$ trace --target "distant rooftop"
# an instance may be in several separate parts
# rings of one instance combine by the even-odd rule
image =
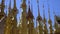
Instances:
[[[56,16],[56,19],[59,20],[60,20],[60,16]]]

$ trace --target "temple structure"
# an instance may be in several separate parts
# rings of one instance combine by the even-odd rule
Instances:
[[[52,21],[50,17],[50,12],[49,3],[48,5],[48,12],[49,18],[48,22],[50,31],[50,34],[53,34],[52,23]]]
[[[38,12],[37,21],[39,25],[38,28],[37,32],[38,30],[38,34],[43,34],[43,28],[42,21],[42,17],[40,15],[39,3],[39,1],[37,0],[38,8]]]
[[[9,11],[8,16],[6,20],[5,27],[4,34],[18,34],[16,33],[17,31],[17,17],[16,19],[17,13],[16,2],[16,0],[14,0],[14,6],[12,10],[11,7],[11,0],[10,0],[9,7]]]
[[[4,34],[8,34],[9,33],[10,34],[11,29],[11,25],[12,21],[11,22],[12,18],[10,17],[12,17],[11,12],[11,0],[10,1],[9,5],[9,9],[8,12],[9,10],[8,17],[6,19],[4,31]]]
[[[43,21],[44,25],[43,28],[44,34],[48,34],[47,23],[46,25],[47,19],[46,21],[45,15],[44,4],[43,5]]]
[[[22,20],[21,18],[22,22],[21,25],[22,23],[22,30],[21,34],[28,34],[27,33],[27,22],[26,15],[27,17],[26,6],[27,8],[26,4],[26,0],[21,0],[23,1],[21,6],[23,10],[22,13]],[[23,32],[24,32],[25,33],[23,33]]]
[[[45,6],[43,2],[43,6],[41,3],[42,7],[43,11],[42,9],[43,13],[43,19],[40,13],[41,12],[40,9],[39,3],[40,5],[39,0],[35,0],[37,1],[37,7],[38,11],[37,9],[38,14],[37,18],[35,18],[34,20],[34,13],[33,15],[34,7],[33,3],[34,4],[32,1],[33,0],[22,0],[22,3],[20,8],[22,8],[22,13],[20,14],[21,16],[18,24],[17,20],[18,22],[17,18],[18,10],[16,4],[17,6],[16,2],[17,3],[16,1],[18,0],[13,0],[14,5],[13,3],[13,8],[10,6],[12,5],[11,2],[12,0],[9,0],[9,4],[10,5],[6,6],[5,8],[5,0],[2,0],[0,4],[0,34],[54,34],[52,33],[56,34],[60,34],[60,17],[55,15],[55,10],[54,13],[54,28],[55,28],[53,32],[53,30],[51,17],[50,12],[49,3],[48,5],[47,9],[48,7],[48,15],[49,19],[47,24],[47,20],[45,14],[45,8],[44,10]],[[8,8],[7,10],[9,11],[6,11],[7,12],[9,13],[7,15],[5,12],[5,11],[6,7]],[[34,22],[35,20],[36,19],[36,22]],[[25,2],[28,1],[28,3]],[[27,10],[28,7],[28,12]],[[36,24],[35,25],[35,23],[36,23]],[[50,26],[47,26],[48,25]],[[49,27],[49,28],[48,29],[48,27]]]
[[[28,34],[34,34],[34,22],[33,21],[34,17],[32,13],[32,11],[30,7],[30,0],[28,1],[29,7],[27,15],[28,27]],[[31,5],[31,7],[32,7],[32,6]]]
[[[5,0],[2,0],[1,4],[0,5],[0,34],[4,34],[3,30],[4,32],[4,29],[6,18],[6,14],[4,13],[5,3],[4,5]]]
[[[12,10],[12,21],[11,25],[12,29],[11,30],[11,34],[17,34],[17,16],[18,10],[16,6],[16,0],[14,0],[14,6]]]
[[[59,31],[60,27],[60,17],[58,16],[56,16],[56,20],[58,25],[57,26],[56,30],[57,30],[55,34],[58,33],[60,33],[60,29]]]
[[[54,26],[55,30],[54,28],[54,34],[58,34],[57,33],[59,34],[60,32],[59,28],[60,30],[60,17],[55,15],[55,12],[53,10],[54,18]]]

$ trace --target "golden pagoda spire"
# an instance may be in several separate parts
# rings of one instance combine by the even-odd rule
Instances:
[[[30,0],[29,0],[28,4],[29,4],[28,14],[27,17],[29,21],[29,18],[32,19],[34,18],[32,12],[30,8]],[[31,5],[31,7],[32,7],[32,6]]]
[[[5,0],[2,0],[0,7],[1,8],[0,15],[0,19],[5,15],[4,11],[5,5],[4,4]]]
[[[16,0],[14,0],[14,7],[16,10]]]
[[[21,18],[22,22],[22,29],[21,34],[27,34],[27,22],[26,15],[27,17],[26,6],[27,8],[26,4],[26,0],[21,0],[23,1],[21,7],[23,11],[22,12],[22,20]]]
[[[12,16],[12,12],[11,9],[12,11],[11,6],[11,0],[10,0],[9,5],[8,12],[9,10],[8,14],[8,17]]]
[[[53,33],[52,30],[53,32],[52,27],[52,22],[50,18],[50,12],[49,14],[49,20],[48,21],[49,25],[50,33]]]
[[[39,1],[37,0],[38,8],[38,15],[37,19],[39,26],[36,26],[40,28],[38,28],[39,32],[37,33],[42,34],[43,34],[43,28],[42,21],[42,17],[40,16],[39,7]],[[36,22],[36,24],[37,24],[37,23]]]
[[[53,8],[54,20],[54,26],[55,30],[54,28],[54,34],[60,33],[60,31],[58,25],[56,18],[55,12]]]
[[[49,3],[48,5],[48,12],[49,18],[48,22],[49,24],[50,34],[53,34],[52,24],[52,20],[50,18],[50,12]],[[48,0],[47,1],[48,3]]]
[[[16,5],[16,0],[14,0],[14,6],[11,12],[11,19],[12,17],[11,22],[12,20],[11,27],[11,34],[17,34],[17,13],[18,13]]]
[[[56,16],[54,11],[53,10],[54,18],[54,26],[55,30],[54,28],[54,34],[57,34],[57,29],[58,31],[57,27],[58,29],[58,24],[56,22]]]
[[[48,10],[49,20],[50,18],[50,9],[48,4]]]
[[[48,34],[48,31],[46,23],[45,12],[44,7],[44,3],[43,6],[43,19],[44,27],[43,25],[44,30],[43,28],[44,34]]]
[[[16,0],[14,0],[14,6],[12,10],[13,15],[16,16],[18,12],[17,9],[16,4]]]
[[[38,21],[43,19],[42,18],[40,15],[39,5],[39,1],[37,0],[38,6],[38,15],[37,19]]]
[[[43,12],[44,24],[46,24],[45,12],[44,9],[44,3],[43,6]]]
[[[4,34],[11,34],[11,28],[12,18],[11,7],[11,0],[10,0],[9,5],[9,12],[5,23]]]
[[[34,23],[33,23],[33,18],[35,17],[33,16],[32,11],[33,11],[32,4],[31,4],[31,9],[30,9],[30,0],[28,0],[29,8],[28,8],[27,20],[30,23],[28,24],[28,34],[34,34]],[[32,9],[32,10],[31,10]]]
[[[5,0],[2,0],[1,5],[1,12],[4,13],[5,4],[4,6],[4,4]]]
[[[39,5],[39,1],[37,0],[38,6],[38,16],[40,16],[40,12]]]
[[[22,0],[23,2],[21,6],[21,7],[23,10],[23,12],[26,12],[26,0]]]
[[[9,7],[9,14],[11,11],[11,0],[10,0]]]
[[[31,9],[33,15],[33,9],[32,0],[31,1]]]
[[[53,9],[54,19],[54,23],[56,23],[56,17],[55,12],[53,7]]]

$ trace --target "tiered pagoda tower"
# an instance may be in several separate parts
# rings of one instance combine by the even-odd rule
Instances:
[[[37,0],[38,8],[38,15],[37,20],[39,24],[38,28],[39,26],[38,30],[40,31],[37,33],[42,34],[43,34],[43,30],[42,23],[42,17],[40,15],[39,9],[40,11],[39,6],[39,1]]]
[[[2,1],[0,5],[0,34],[4,34],[4,27],[6,19],[6,14],[4,13],[5,3],[4,5],[5,1],[6,0],[2,0]]]
[[[53,34],[52,24],[52,20],[50,18],[50,12],[49,3],[48,5],[48,12],[49,18],[48,22],[50,31],[50,34]]]
[[[57,20],[56,24],[57,22],[56,27],[56,33],[55,34],[57,33],[60,34],[60,29],[59,31],[60,27],[60,17],[58,16],[56,16],[56,22]],[[58,25],[57,26],[57,24],[58,24]]]
[[[4,10],[5,6],[4,2],[6,1],[4,0],[2,0],[0,7],[1,8],[0,15],[0,19],[5,15]]]
[[[12,29],[11,25],[12,21],[12,16],[11,5],[11,0],[10,1],[8,11],[9,11],[8,14],[7,18],[5,23],[4,34],[11,34],[11,27]]]
[[[23,10],[22,14],[22,18],[21,21],[22,19],[21,25],[22,23],[22,29],[21,34],[27,34],[27,22],[26,15],[27,17],[26,6],[26,0],[21,0],[23,1],[21,6]]]
[[[54,16],[54,26],[55,30],[54,28],[54,34],[59,34],[60,32],[59,28],[60,30],[60,20],[59,16],[56,16],[54,11],[53,10]]]
[[[14,0],[14,6],[12,10],[12,18],[11,29],[11,34],[17,34],[17,13],[18,13],[16,5],[16,0]]]
[[[43,28],[44,34],[48,34],[47,23],[46,25],[47,19],[46,21],[45,15],[44,4],[43,5],[43,21],[44,25]]]
[[[0,11],[1,9],[0,14],[0,20],[3,16],[4,18],[5,12],[4,14],[5,3],[4,5],[5,0],[2,0],[0,7]]]
[[[30,7],[30,0],[28,0],[28,2],[29,6],[27,15],[28,27],[28,34],[34,34],[34,22],[33,21],[34,17],[32,12],[33,9],[31,4],[31,8]],[[32,10],[31,9],[32,8]]]
[[[58,28],[58,24],[56,20],[56,16],[54,11],[53,10],[54,18],[54,26],[55,30],[54,28],[54,34],[57,34],[58,33],[58,29],[56,28]]]

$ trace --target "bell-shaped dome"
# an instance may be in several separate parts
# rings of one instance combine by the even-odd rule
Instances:
[[[42,19],[41,15],[40,17],[39,15],[37,18],[38,21],[41,21]]]

